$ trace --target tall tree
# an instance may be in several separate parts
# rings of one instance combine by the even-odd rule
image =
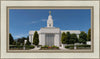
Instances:
[[[12,45],[13,45],[14,40],[10,32],[9,35],[9,44]]]
[[[39,35],[37,31],[35,31],[34,34],[33,39],[33,43],[34,45],[38,45],[39,43]]]
[[[67,37],[66,43],[69,44],[69,40],[71,39],[71,36],[70,32],[68,32],[66,33]]]
[[[91,29],[88,30],[87,41],[91,41]]]
[[[73,44],[77,42],[78,40],[77,35],[73,33],[72,35],[71,33],[71,39],[69,41],[70,44]]]
[[[77,40],[81,43],[87,44],[86,43],[87,39],[87,35],[83,30],[79,35],[79,40]]]
[[[61,40],[62,44],[66,44],[67,36],[65,32],[63,32],[62,35]]]
[[[31,45],[31,43],[29,41],[29,36],[27,36],[26,41],[27,39],[26,45]]]

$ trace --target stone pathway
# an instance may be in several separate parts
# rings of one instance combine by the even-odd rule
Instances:
[[[62,47],[59,47],[60,50],[70,50]]]
[[[33,49],[29,49],[32,50],[39,50],[40,48],[41,47],[36,47]],[[62,47],[59,47],[60,50],[70,50]]]
[[[33,49],[29,49],[32,50],[39,50],[40,48],[41,47],[36,47]]]

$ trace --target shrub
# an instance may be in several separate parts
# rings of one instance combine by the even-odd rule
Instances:
[[[92,46],[90,45],[76,45],[77,49],[79,49],[90,48]],[[69,45],[71,46],[65,46],[65,48],[70,49],[74,49],[74,45]]]
[[[16,48],[20,49],[24,47],[19,45],[15,45],[13,46],[9,46],[10,49],[15,49]]]
[[[34,46],[30,45],[29,47],[30,49],[34,48]]]
[[[23,49],[24,46],[16,45],[14,46],[9,46],[10,49]],[[35,47],[31,45],[26,45],[25,48],[28,49],[33,49]]]
[[[42,46],[41,49],[59,49],[59,47],[55,46],[50,46],[44,45],[46,46]]]
[[[71,46],[65,46],[65,48],[72,49],[74,49],[74,45],[69,45]]]
[[[48,48],[48,46],[46,45],[43,47]]]
[[[52,46],[52,48],[58,48],[60,47],[55,46]]]
[[[51,47],[56,48],[58,46],[53,46]]]
[[[35,47],[32,45],[26,45],[25,48],[28,49],[33,49]]]
[[[90,48],[92,46],[90,45],[77,45],[78,50],[79,49],[84,48]]]

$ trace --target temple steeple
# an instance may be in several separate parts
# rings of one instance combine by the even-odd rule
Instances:
[[[51,15],[51,11],[49,11],[49,15]]]
[[[53,20],[51,15],[51,11],[49,11],[49,14],[47,22],[47,27],[53,27]]]

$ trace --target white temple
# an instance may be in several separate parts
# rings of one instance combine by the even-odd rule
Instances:
[[[78,30],[60,30],[60,28],[54,27],[53,26],[53,20],[51,15],[51,11],[49,11],[49,14],[47,22],[47,27],[41,28],[40,31],[37,31],[39,35],[39,45],[43,45],[44,47],[44,45],[53,46],[54,45],[59,47],[61,44],[61,33],[66,32],[64,33],[69,32],[72,33],[70,34],[74,33],[78,36],[76,37],[79,37],[80,31]],[[32,45],[33,43],[33,36],[35,31],[30,31],[29,34],[29,40],[31,43]]]

